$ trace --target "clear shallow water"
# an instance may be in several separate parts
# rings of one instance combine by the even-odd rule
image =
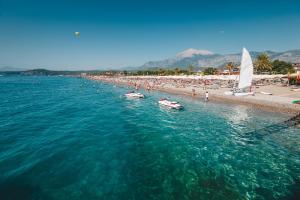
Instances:
[[[156,92],[146,93],[147,98],[142,100],[128,100],[121,97],[128,89],[82,79],[59,77],[0,77],[0,199],[150,199],[296,199],[300,189],[300,130],[294,128],[261,136],[253,131],[286,120],[289,116],[251,109],[246,107],[199,102],[187,98]],[[186,108],[182,111],[171,111],[157,106],[157,99],[167,96],[179,100]]]

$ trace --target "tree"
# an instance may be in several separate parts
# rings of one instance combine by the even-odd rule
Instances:
[[[189,65],[188,68],[189,74],[192,74],[194,70],[194,66],[193,65]]]
[[[180,69],[177,67],[173,70],[175,71],[175,75],[178,75],[180,73]]]
[[[263,53],[259,55],[258,56],[254,64],[255,70],[258,72],[271,72],[272,68],[272,64],[269,57],[266,53]]]
[[[287,74],[288,72],[293,73],[295,72],[294,67],[293,69],[292,64],[282,61],[276,60],[272,62],[273,67],[272,71],[276,73],[277,74]]]
[[[230,70],[229,71],[229,75],[230,75],[234,67],[234,66],[233,62],[230,62],[226,64],[226,69]]]
[[[158,71],[158,75],[164,75],[165,71],[163,68],[159,68]]]
[[[205,76],[206,75],[213,75],[217,73],[217,69],[216,68],[208,67],[210,68],[205,68],[203,72]]]

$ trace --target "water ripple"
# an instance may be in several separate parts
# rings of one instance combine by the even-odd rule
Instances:
[[[128,100],[123,95],[129,89],[81,79],[62,77],[11,77],[0,77],[0,197],[19,199],[282,199],[295,198],[300,188],[300,144],[299,128],[290,128],[277,133],[256,137],[249,135],[254,130],[258,130],[271,124],[286,120],[288,116],[261,111],[242,106],[234,106],[200,102],[174,95],[167,95],[186,106],[182,112],[162,108],[156,103],[165,94],[157,92],[145,92],[146,99]]]

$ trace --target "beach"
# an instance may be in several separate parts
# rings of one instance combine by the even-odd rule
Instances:
[[[239,78],[235,75],[226,75],[228,76],[220,75],[215,75],[211,76],[86,76],[84,77],[93,80],[100,81],[117,85],[123,85],[135,89],[156,90],[174,94],[189,96],[204,102],[205,96],[205,92],[208,91],[209,95],[209,100],[219,102],[225,103],[242,104],[276,112],[280,112],[294,114],[300,112],[300,105],[294,104],[292,102],[300,99],[300,90],[299,90],[293,86],[287,86],[287,77],[283,75],[254,75],[254,85],[252,88],[256,95],[251,95],[238,97],[231,95],[226,95],[225,92],[229,92],[232,88],[234,83]]]

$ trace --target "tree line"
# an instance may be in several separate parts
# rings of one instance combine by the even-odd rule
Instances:
[[[263,54],[258,55],[253,64],[254,64],[254,73],[257,74],[282,74],[295,73],[295,71],[293,67],[292,68],[292,64],[284,61],[277,60],[271,61],[270,57],[265,53],[261,53]],[[225,67],[229,72],[230,74],[234,68],[238,68],[240,67],[236,65],[235,66],[233,62],[229,62]]]
[[[283,74],[294,73],[295,71],[291,63],[286,63],[288,62],[278,60],[272,61],[271,61],[269,56],[265,53],[261,53],[263,54],[258,55],[254,63],[254,68],[256,73],[260,74],[260,73],[279,74]]]

